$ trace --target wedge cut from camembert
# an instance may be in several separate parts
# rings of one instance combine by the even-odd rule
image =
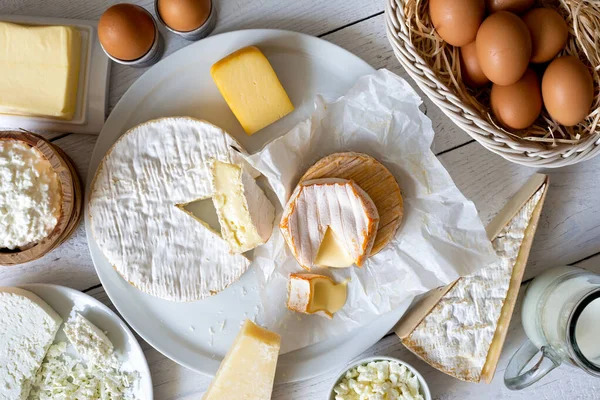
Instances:
[[[290,310],[302,313],[322,315],[330,319],[333,318],[333,314],[341,309],[345,304],[347,297],[347,282],[337,283],[330,278],[326,276],[314,274],[291,274],[288,286],[288,301],[287,306]]]
[[[495,369],[495,362],[503,343],[507,328],[521,280],[523,269],[526,263],[541,208],[537,208],[543,198],[546,185],[542,185],[535,193],[521,208],[495,238],[492,243],[499,257],[499,261],[479,270],[473,274],[459,279],[437,303],[408,336],[402,339],[403,344],[410,350],[432,366],[452,376],[465,381],[478,382],[482,379],[489,383]],[[518,276],[514,276],[516,265],[519,265]]]
[[[111,148],[99,166],[91,186],[89,205],[91,231],[97,244],[108,260],[125,280],[146,293],[171,301],[194,301],[216,294],[240,278],[251,263],[241,254],[232,254],[226,241],[206,223],[186,210],[185,205],[213,197],[213,190],[211,169],[214,160],[244,166],[251,175],[256,172],[247,166],[240,155],[241,147],[232,137],[219,128],[207,122],[187,117],[155,119],[134,127],[123,135]]]
[[[219,368],[216,375],[202,400],[218,400],[233,399],[256,400],[270,400],[271,396],[280,346],[280,335],[256,325],[251,320],[246,320]]]
[[[227,242],[233,253],[243,253],[267,242],[272,233],[274,217],[274,207],[252,176],[237,165],[214,160],[212,167],[212,178],[214,194],[212,198],[219,220],[222,236]]]
[[[369,255],[376,237],[379,217],[376,207],[370,197],[352,180],[332,178],[326,178],[306,181],[299,184],[291,196],[284,210],[280,228],[289,248],[300,265],[309,271],[314,266],[331,267],[345,267],[355,264],[360,267]]]
[[[61,318],[48,304],[35,294],[22,289],[11,287],[0,287],[0,400],[27,399],[37,372],[41,365],[48,350],[51,345],[62,322]]]

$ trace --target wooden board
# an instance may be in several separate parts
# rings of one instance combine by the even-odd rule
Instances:
[[[380,219],[376,238],[371,252],[371,256],[382,250],[394,237],[401,224],[403,215],[403,201],[400,189],[394,177],[385,166],[372,157],[362,153],[349,152],[345,153],[336,153],[319,160],[301,177],[300,182],[322,178],[339,178],[353,180],[371,197],[378,211]]]
[[[0,265],[13,265],[20,264],[38,259],[53,250],[69,238],[76,228],[81,216],[82,204],[82,193],[81,184],[72,162],[62,150],[58,149],[39,135],[30,132],[4,131],[0,133],[0,140],[15,140],[23,142],[39,150],[50,163],[57,174],[61,185],[62,194],[61,213],[55,228],[47,237],[36,243],[18,250],[0,249]]]

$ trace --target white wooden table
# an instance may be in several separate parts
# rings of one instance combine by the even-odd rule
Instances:
[[[396,60],[385,36],[383,0],[216,0],[218,15],[216,33],[248,28],[275,28],[297,31],[317,36],[341,46],[360,57],[376,68],[386,68],[404,77],[416,87]],[[525,276],[526,281],[547,268],[564,264],[577,264],[600,274],[600,157],[582,164],[545,172],[550,175],[551,185]],[[424,102],[424,111],[432,119],[436,134],[433,149],[465,195],[474,201],[484,222],[488,222],[503,205],[536,170],[512,164],[486,150],[449,121],[421,92]],[[435,399],[600,399],[600,381],[573,368],[564,366],[552,372],[540,384],[520,392],[511,392],[505,388],[502,379],[504,370],[509,358],[525,337],[520,321],[520,311],[517,307],[494,381],[490,385],[464,383],[435,370],[419,360],[403,347],[395,335],[389,334],[361,356],[388,355],[406,360],[422,372],[429,384]],[[21,266],[0,268],[0,286],[39,282],[65,285],[85,292],[112,306],[96,275],[88,249],[82,223],[72,238],[56,250],[40,260]],[[157,400],[174,399],[200,399],[211,379],[178,365],[161,354],[140,339],[150,366]],[[97,20],[105,9],[115,1],[108,0],[1,0],[0,14],[16,14]],[[83,180],[87,177],[88,165],[96,140],[94,135],[65,134],[46,135],[57,145],[66,151],[74,161]],[[273,399],[326,399],[326,392],[336,371],[302,382],[275,386]],[[110,81],[109,109],[113,108],[123,94],[145,70],[113,65]],[[164,31],[167,55],[190,43]],[[152,10],[153,0],[130,0]]]

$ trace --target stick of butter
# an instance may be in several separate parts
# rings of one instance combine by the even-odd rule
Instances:
[[[251,135],[278,120],[294,110],[294,107],[268,60],[257,47],[251,46],[239,50],[231,54],[214,64],[211,69],[211,75],[223,97],[247,134]]]
[[[26,26],[0,21],[0,102],[0,113],[11,114],[52,117],[69,120],[73,118],[76,109],[77,91],[80,67],[81,45],[81,34],[75,27],[65,26]]]

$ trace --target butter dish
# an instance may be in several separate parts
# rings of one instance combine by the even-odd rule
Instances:
[[[8,114],[0,114],[0,127],[16,129],[20,128],[33,131],[55,131],[73,133],[85,133],[96,134],[100,132],[104,123],[106,112],[108,78],[110,67],[109,59],[103,52],[97,38],[97,21],[92,21],[56,18],[7,15],[0,15],[0,21],[10,22],[25,25],[62,25],[75,27],[81,33],[81,49],[80,70],[78,80],[76,107],[72,120],[64,120],[48,117],[29,116]]]

